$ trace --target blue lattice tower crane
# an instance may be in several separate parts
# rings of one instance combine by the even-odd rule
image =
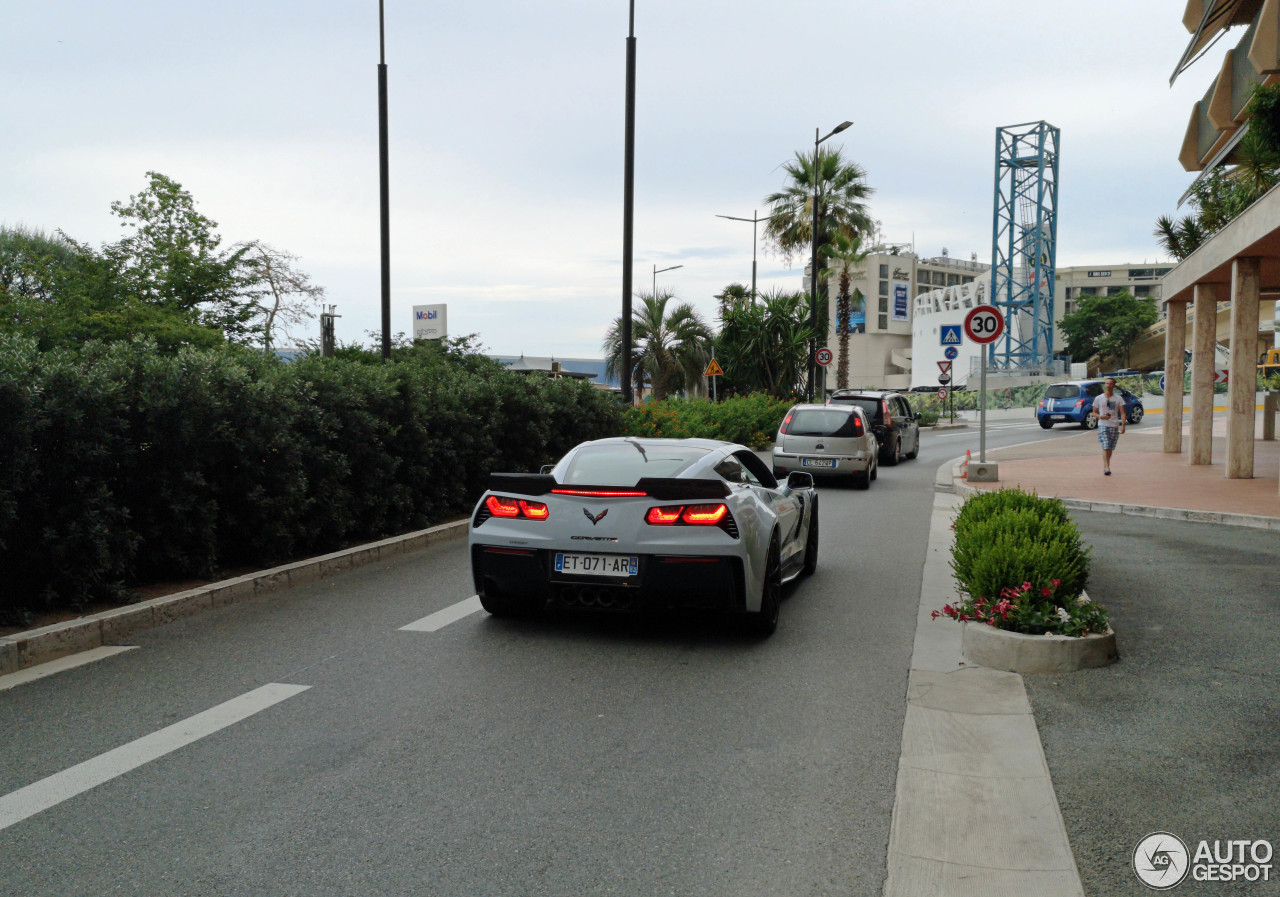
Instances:
[[[989,364],[993,370],[1050,372],[1053,360],[1054,296],[1056,257],[1058,168],[1060,129],[1041,121],[996,129],[995,202],[993,232],[991,303],[998,307],[1006,319],[1004,334],[989,347]]]

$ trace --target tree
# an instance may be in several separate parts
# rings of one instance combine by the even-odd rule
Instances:
[[[256,240],[243,246],[242,263],[253,279],[255,304],[259,312],[253,326],[261,332],[263,346],[268,349],[272,347],[277,325],[299,324],[316,316],[311,307],[321,302],[325,294],[324,288],[314,284],[307,274],[296,269],[297,256]]]
[[[641,305],[633,309],[632,333],[634,342],[631,372],[622,372],[621,318],[616,319],[605,335],[606,375],[630,376],[637,391],[642,390],[647,382],[652,387],[654,399],[660,400],[680,391],[689,389],[699,382],[708,359],[712,335],[710,329],[690,303],[678,303],[668,314],[667,307],[674,295],[665,290],[659,290],[656,296],[637,293]]]
[[[781,252],[789,265],[795,257],[811,254],[813,243],[814,197],[816,184],[818,215],[817,253],[819,260],[838,233],[851,239],[868,233],[876,226],[867,211],[865,200],[875,191],[866,184],[866,171],[857,163],[844,159],[839,148],[818,147],[816,159],[807,153],[797,151],[794,161],[784,164],[783,168],[789,180],[782,190],[768,195],[764,201],[770,205],[770,217],[765,229],[765,239]],[[828,287],[816,271],[811,273],[817,280],[817,332],[822,335],[828,331]]]
[[[196,210],[193,196],[166,175],[147,171],[148,187],[125,202],[112,202],[111,210],[132,233],[115,243],[104,246],[102,254],[116,266],[129,292],[144,302],[195,314],[200,323],[218,328],[232,342],[248,342],[255,337],[261,325],[254,322],[260,316],[252,295],[254,276],[243,260],[253,244],[244,244],[227,251],[220,250],[221,239],[216,232],[216,223]]]
[[[1147,328],[1154,324],[1159,315],[1153,302],[1133,297],[1126,289],[1112,296],[1082,296],[1076,311],[1063,316],[1059,324],[1066,339],[1066,351],[1074,358],[1089,358],[1097,354],[1101,360],[1128,366],[1128,351]]]
[[[848,388],[849,359],[848,341],[851,328],[852,298],[850,293],[851,279],[851,270],[864,262],[868,253],[862,250],[860,237],[837,233],[825,249],[824,257],[830,264],[821,274],[823,280],[827,280],[838,266],[839,280],[836,320],[836,329],[838,336],[837,389]]]
[[[732,304],[722,308],[720,333],[717,338],[717,357],[726,373],[725,384],[727,391],[741,393],[766,392],[778,399],[790,399],[802,390],[802,382],[807,373],[808,343],[813,333],[808,324],[810,296],[801,292],[775,291],[764,296],[759,304]]]

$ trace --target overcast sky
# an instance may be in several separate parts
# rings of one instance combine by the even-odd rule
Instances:
[[[1192,104],[1208,89],[1229,39],[1169,88],[1168,77],[1190,37],[1181,24],[1182,4],[1161,0],[972,0],[853,0],[637,0],[638,58],[634,288],[649,291],[654,267],[683,266],[658,280],[712,318],[715,294],[728,282],[750,282],[752,225],[714,217],[765,212],[763,197],[785,183],[779,165],[846,118],[856,125],[832,140],[868,170],[872,210],[889,242],[914,242],[920,254],[990,258],[995,128],[1042,119],[1061,128],[1059,266],[1155,261],[1152,227],[1191,182],[1176,160]],[[256,238],[294,253],[337,308],[339,340],[362,341],[380,327],[376,1],[227,0],[171,3],[46,0],[11,5],[0,33],[0,223],[45,229],[99,245],[121,235],[109,204],[144,188],[146,170],[160,171],[188,189],[227,243]],[[430,4],[386,0],[389,75],[393,330],[411,331],[412,305],[447,302],[450,335],[475,333],[492,353],[600,357],[604,328],[620,313],[626,0],[442,0]],[[760,248],[760,287],[800,288],[801,274]]]

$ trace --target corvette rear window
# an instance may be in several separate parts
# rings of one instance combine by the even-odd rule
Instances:
[[[636,440],[630,440],[624,443],[588,446],[577,451],[560,481],[564,484],[622,486],[633,486],[641,477],[673,477],[706,454],[705,450],[671,445],[657,445]]]

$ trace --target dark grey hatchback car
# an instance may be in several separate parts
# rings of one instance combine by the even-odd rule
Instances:
[[[880,461],[887,466],[895,466],[900,458],[913,459],[919,454],[920,436],[918,417],[911,409],[905,397],[896,392],[844,389],[835,391],[828,400],[828,404],[851,403],[862,408],[869,421],[880,447]]]

